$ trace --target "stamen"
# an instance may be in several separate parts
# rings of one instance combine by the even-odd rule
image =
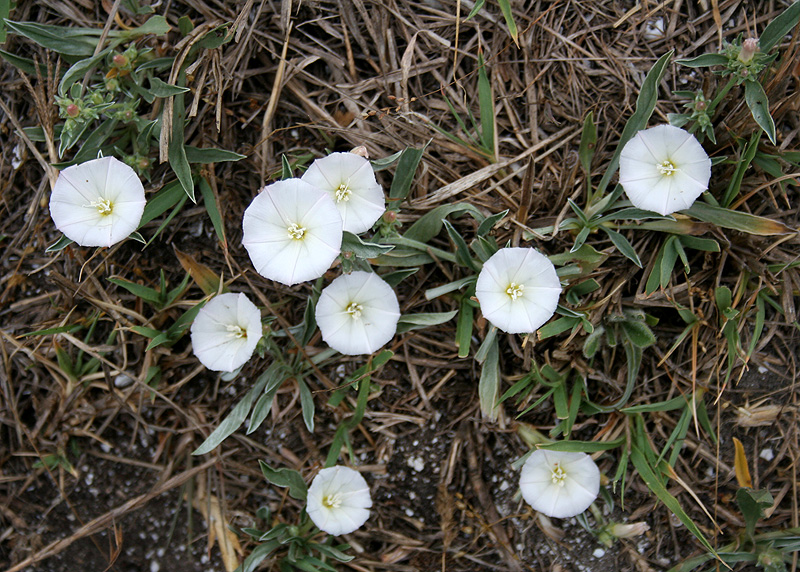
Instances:
[[[337,492],[331,495],[325,495],[322,500],[323,506],[329,509],[335,509],[340,507],[342,503],[342,498],[341,494]]]
[[[506,290],[506,294],[513,300],[515,300],[523,295],[524,288],[524,284],[517,284],[512,281]]]
[[[98,199],[94,201],[89,203],[88,206],[96,208],[100,215],[105,216],[110,215],[113,211],[113,203],[108,199],[98,197]]]
[[[293,223],[287,228],[289,238],[296,240],[302,240],[304,237],[307,230],[305,227],[300,227],[297,223]]]
[[[563,470],[559,464],[556,464],[551,477],[552,483],[557,485],[562,488],[565,484],[565,480],[567,476],[566,472]]]
[[[672,176],[678,169],[671,160],[668,159],[657,165],[657,167],[660,173],[665,176]]]
[[[226,330],[230,333],[227,335],[237,339],[246,338],[247,334],[246,330],[237,325],[227,325]]]
[[[355,302],[351,302],[346,309],[346,313],[350,314],[351,318],[355,320],[360,318],[363,310],[363,306]]]
[[[345,202],[349,201],[352,194],[352,192],[349,187],[349,180],[346,182],[342,182],[339,186],[335,191],[335,198],[337,203],[341,202]]]

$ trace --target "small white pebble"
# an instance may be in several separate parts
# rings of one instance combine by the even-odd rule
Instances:
[[[761,458],[768,462],[773,460],[774,458],[774,454],[773,450],[769,448],[765,448],[760,451],[759,456]]]
[[[593,551],[593,556],[596,558],[600,558],[604,556],[605,554],[605,550],[601,548],[598,548]]]
[[[764,374],[768,372],[768,370],[767,368],[763,366],[759,366],[758,368],[758,372],[761,374]]]
[[[406,510],[405,508],[405,513],[408,517],[412,517],[414,516],[414,512],[412,509],[408,508]]]
[[[408,498],[411,500],[415,500],[416,498],[416,494],[412,491],[411,490],[408,494]]]
[[[415,472],[420,472],[424,469],[425,465],[424,460],[420,457],[410,457],[407,461],[407,465],[411,467]]]
[[[647,22],[646,27],[644,34],[644,38],[650,41],[658,40],[664,38],[665,33],[664,30],[664,22],[663,18],[657,18]]]
[[[154,560],[150,562],[150,572],[159,572],[160,568],[160,566],[158,562]]]
[[[503,480],[500,484],[499,486],[499,490],[502,491],[503,491],[507,490],[510,486],[510,485],[507,480]]]

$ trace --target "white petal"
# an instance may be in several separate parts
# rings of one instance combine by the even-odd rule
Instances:
[[[530,333],[535,331],[550,319],[556,309],[561,291],[561,286],[553,264],[542,254],[531,248],[506,248],[500,250],[485,262],[476,282],[476,296],[480,302],[482,314],[495,326],[508,333]],[[525,288],[515,300],[506,291],[512,283]]]
[[[262,334],[261,313],[245,294],[225,293],[212,298],[198,313],[191,327],[192,349],[199,361],[209,369],[216,371],[234,371],[246,363],[251,357]],[[227,327],[235,325],[247,334],[242,337],[237,337]]]
[[[579,514],[588,508],[599,494],[600,475],[599,470],[593,460],[584,453],[549,451],[540,449],[533,452],[528,458],[523,466],[520,479],[520,489],[524,499],[536,510],[554,518],[566,518]],[[553,481],[553,471],[559,466],[566,475],[562,487]]]
[[[131,167],[112,157],[104,157],[64,169],[55,183],[50,201],[51,216],[57,228],[66,236],[82,246],[110,246],[128,237],[138,226],[144,210],[145,202],[144,187]],[[109,200],[112,204],[111,214],[102,215],[94,204],[100,200]]]
[[[342,216],[344,230],[357,234],[368,230],[378,220],[385,210],[385,199],[382,188],[376,180],[374,172],[368,160],[352,153],[332,153],[326,157],[315,160],[301,179],[329,193],[334,200],[336,191],[342,184],[346,184],[352,193],[349,199],[335,202]]]
[[[308,490],[306,512],[317,527],[326,532],[333,535],[338,535],[351,533],[363,525],[369,517],[369,509],[372,505],[369,488],[363,477],[355,470],[342,466],[336,466],[320,470]],[[326,507],[322,502],[327,496],[335,496],[339,506]]]
[[[289,285],[318,278],[328,269],[339,254],[342,240],[342,221],[335,204],[328,194],[299,179],[290,179],[277,182],[264,188],[253,200],[245,212],[243,222],[243,243],[257,272],[267,278]],[[293,224],[306,230],[302,239],[294,239],[289,234],[289,229]]]
[[[632,204],[639,208],[656,212],[665,215],[688,208],[708,187],[711,171],[711,162],[701,145],[693,135],[682,129],[668,125],[660,125],[637,133],[625,146],[621,154],[619,180]],[[670,161],[676,169],[671,175],[661,173],[657,166],[665,161]]]
[[[391,340],[395,333],[400,314],[398,301],[391,287],[376,274],[368,272],[357,271],[347,275],[343,275],[337,278],[322,291],[316,307],[316,320],[324,341],[332,348],[347,355],[371,354]],[[351,303],[361,306],[361,315],[355,318],[346,312]]]

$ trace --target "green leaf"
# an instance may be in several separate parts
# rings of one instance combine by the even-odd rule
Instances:
[[[124,40],[131,40],[145,35],[152,34],[158,36],[165,35],[172,29],[164,16],[158,15],[154,15],[147,20],[144,24],[136,28],[130,30],[126,30],[116,33]]]
[[[537,448],[542,449],[567,452],[578,452],[591,453],[610,450],[623,446],[625,443],[625,435],[615,440],[607,442],[583,441],[560,441],[538,445]]]
[[[47,74],[47,70],[45,65],[41,63],[37,63],[30,59],[22,57],[4,50],[0,50],[0,56],[5,60],[21,71],[29,75],[36,76],[38,66],[38,74],[45,78]]]
[[[95,67],[100,62],[111,52],[111,48],[107,48],[96,55],[81,60],[72,65],[64,74],[58,87],[58,92],[59,96],[66,97],[70,89],[75,82],[81,80],[91,68]]]
[[[675,62],[684,66],[693,68],[706,67],[717,65],[727,65],[729,59],[725,55],[717,53],[709,53],[688,59],[679,59]]]
[[[700,201],[696,201],[691,207],[683,212],[702,221],[712,223],[720,227],[744,232],[755,235],[764,236],[795,234],[796,231],[779,221],[707,204]]]
[[[250,554],[239,567],[234,572],[254,572],[256,569],[273,551],[282,546],[281,542],[278,540],[269,540],[269,541],[261,544],[255,547]]]
[[[510,2],[509,0],[497,0],[500,7],[507,25],[509,33],[516,46],[519,47],[518,36],[518,30],[514,20]]]
[[[591,174],[591,162],[594,154],[597,140],[597,129],[593,119],[593,111],[589,111],[584,120],[579,148],[579,158],[581,166],[588,180]],[[591,183],[589,180],[589,187],[591,187]]]
[[[66,56],[74,56],[89,57],[93,55],[102,29],[71,27],[41,24],[30,22],[16,22],[9,20],[5,20],[7,27],[12,31],[29,39],[39,45],[50,50]],[[114,34],[109,34],[110,38]]]
[[[724,196],[721,201],[721,207],[729,207],[735,197],[739,194],[742,181],[745,174],[754,158],[757,151],[761,136],[761,131],[754,131],[750,139],[745,145],[741,160],[737,161],[735,172],[729,183]]]
[[[460,304],[455,337],[455,342],[458,349],[458,357],[463,358],[469,355],[473,329],[474,308],[470,302],[469,297],[463,297]]]
[[[203,455],[213,450],[225,439],[236,431],[242,424],[246,418],[253,402],[263,391],[268,379],[268,375],[267,372],[261,375],[253,386],[237,405],[232,410],[220,424],[209,436],[191,455]]]
[[[658,101],[658,87],[665,73],[675,50],[671,50],[656,61],[646,76],[637,99],[635,111],[624,127],[620,140],[609,164],[598,186],[597,191],[598,196],[604,192],[619,166],[619,158],[625,145],[638,131],[645,129]]]
[[[760,48],[764,53],[768,52],[796,27],[800,18],[800,2],[795,1],[789,6],[778,16],[771,21],[764,29],[759,39],[759,44]]]
[[[150,84],[150,92],[158,98],[165,98],[190,91],[190,89],[186,87],[172,85],[154,76],[149,78]]]
[[[45,253],[57,252],[67,247],[74,242],[74,241],[63,235],[54,243],[46,248]]]
[[[677,499],[671,495],[663,483],[650,466],[641,450],[635,445],[633,445],[630,454],[630,458],[636,468],[639,475],[648,487],[702,544],[715,557],[719,557],[713,547],[705,537],[699,528],[683,509]]]
[[[604,226],[599,227],[607,234],[617,249],[627,258],[640,268],[642,268],[641,262],[633,247],[627,239],[622,234]]]
[[[314,420],[315,406],[312,394],[304,380],[300,377],[297,377],[297,381],[300,393],[300,397],[303,420],[310,434],[314,432]]]
[[[499,361],[499,350],[496,336],[489,344],[485,359],[482,364],[479,382],[479,398],[481,410],[486,417],[492,420],[496,420],[498,414],[497,409],[500,382]]]
[[[304,501],[307,497],[307,487],[300,473],[294,470],[286,468],[274,469],[263,461],[259,460],[259,465],[263,474],[267,481],[274,485],[289,488],[289,495],[298,500]]]
[[[426,300],[432,300],[443,295],[460,289],[476,281],[476,276],[469,276],[432,289],[426,290],[425,295]]]
[[[161,293],[153,289],[140,284],[135,283],[124,280],[118,278],[110,277],[108,281],[127,290],[136,296],[146,301],[156,305],[161,305],[163,301]]]
[[[446,323],[456,316],[457,310],[446,312],[432,313],[403,314],[398,321],[397,330],[398,334],[408,331]]]
[[[232,40],[234,35],[233,33],[229,33],[229,23],[225,23],[218,26],[204,35],[197,43],[196,46],[201,49],[215,49]]]
[[[215,196],[213,190],[205,177],[201,177],[198,185],[203,199],[203,203],[214,228],[219,241],[224,244],[225,240],[224,224],[221,213],[218,208]]]
[[[389,195],[390,201],[400,201],[405,199],[408,195],[411,189],[416,172],[427,145],[420,149],[412,147],[407,147],[401,152],[393,180],[390,188]]]
[[[758,520],[764,516],[764,510],[774,505],[774,499],[768,490],[755,490],[742,487],[737,490],[736,499],[745,520],[747,534],[751,539],[755,532],[755,527]]]
[[[480,119],[481,143],[484,149],[491,154],[494,159],[495,154],[495,117],[494,100],[491,83],[488,77],[485,64],[482,53],[479,52],[478,59],[478,95]],[[516,27],[512,35],[516,44]],[[499,0],[502,9],[503,2],[508,3],[507,0]],[[511,21],[513,25],[513,16]]]
[[[769,109],[769,104],[766,93],[760,83],[755,81],[745,81],[745,100],[755,121],[767,135],[774,146],[776,143],[776,136],[774,120],[771,116]]]
[[[162,215],[168,210],[178,204],[186,195],[182,191],[181,185],[178,181],[174,181],[163,186],[156,194],[156,195],[148,200],[144,210],[142,218],[139,224],[139,230],[154,219]]]
[[[493,228],[497,224],[509,213],[509,209],[505,210],[495,214],[488,217],[480,223],[476,232],[476,236],[482,237],[486,236]]]
[[[395,248],[393,245],[385,245],[368,242],[363,241],[360,237],[345,230],[342,239],[341,252],[352,252],[357,258],[366,259],[376,258],[389,252]]]
[[[467,21],[474,17],[480,10],[483,6],[484,5],[486,0],[477,0],[474,5],[468,16],[466,17],[464,21]]]
[[[456,260],[460,264],[476,272],[479,270],[477,265],[470,256],[469,249],[465,241],[449,221],[443,219],[442,222],[446,229],[448,234],[453,242],[455,247]]]
[[[186,154],[184,143],[185,103],[183,94],[178,94],[172,98],[172,132],[168,147],[169,161],[171,168],[178,178],[185,193],[191,199],[193,203],[195,202],[194,183],[192,177],[191,169]],[[185,72],[180,72],[178,79],[178,84],[186,84]]]
[[[404,233],[403,238],[410,239],[422,243],[426,243],[439,234],[443,225],[443,219],[451,215],[467,213],[480,223],[486,218],[475,206],[468,203],[459,203],[457,204],[451,204],[441,205],[435,208],[421,217]]]
[[[198,148],[193,146],[185,145],[184,147],[187,160],[190,163],[208,164],[213,163],[228,162],[239,161],[248,157],[232,151],[214,148]]]

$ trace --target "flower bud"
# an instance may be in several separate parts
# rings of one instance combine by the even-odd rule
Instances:
[[[755,38],[746,38],[743,43],[738,56],[738,60],[745,65],[751,62],[755,54],[758,50],[758,40]]]
[[[397,219],[397,215],[396,211],[391,210],[387,210],[383,215],[383,221],[387,223],[394,223]]]
[[[150,167],[150,159],[146,158],[140,158],[138,161],[138,166],[140,170],[144,170]]]
[[[126,66],[129,62],[128,58],[121,54],[115,54],[112,58],[113,64],[118,67],[122,67]]]
[[[78,105],[72,103],[67,106],[65,111],[68,117],[73,119],[78,117],[80,114],[80,109]]]

